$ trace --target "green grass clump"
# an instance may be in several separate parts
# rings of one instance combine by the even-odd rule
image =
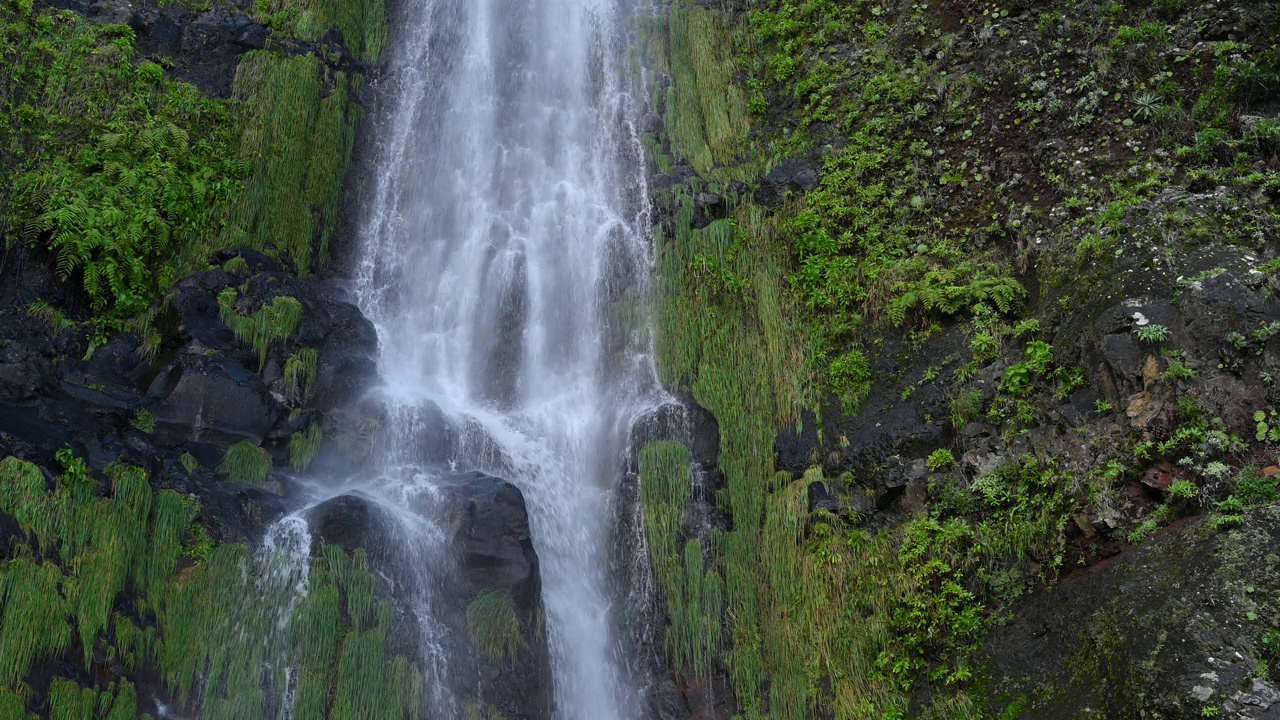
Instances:
[[[15,720],[36,720],[37,716],[26,711],[25,704],[21,696],[6,686],[0,685],[0,717]]]
[[[527,646],[510,592],[497,589],[487,589],[479,593],[468,602],[466,611],[468,632],[473,642],[490,661],[496,664],[505,664],[514,660]]]
[[[49,693],[50,713],[50,720],[94,720],[94,712],[97,705],[98,695],[92,688],[81,688],[75,682],[61,678],[55,678],[51,684]]]
[[[249,316],[241,315],[236,308],[237,293],[234,288],[227,288],[218,295],[221,319],[235,334],[240,341],[251,346],[259,354],[260,368],[264,367],[271,342],[286,340],[297,330],[302,318],[302,307],[299,301],[289,296],[278,296],[263,304]]]
[[[312,422],[305,430],[292,434],[289,442],[290,464],[295,471],[301,472],[309,467],[315,456],[323,439],[323,434],[318,423]]]
[[[670,626],[667,632],[667,646],[678,671],[704,676],[721,644],[721,615],[723,608],[723,580],[714,570],[705,570],[702,549],[696,540],[690,539],[681,546],[683,516],[691,495],[692,484],[690,452],[683,444],[667,441],[655,441],[643,446],[639,456],[641,498],[651,562],[670,616]]]
[[[28,558],[17,558],[0,565],[0,606],[3,610],[0,616],[0,685],[14,687],[25,678],[34,661],[55,657],[69,648],[72,638],[71,628],[66,619],[72,614],[58,589],[63,575],[56,566],[47,561],[39,564]]]
[[[283,371],[285,390],[289,395],[303,400],[308,399],[312,394],[318,371],[318,351],[314,348],[304,348],[294,353],[287,359]]]
[[[248,483],[258,484],[264,481],[270,472],[272,465],[271,455],[264,449],[259,447],[249,440],[245,440],[237,443],[229,448],[218,468],[231,482]]]

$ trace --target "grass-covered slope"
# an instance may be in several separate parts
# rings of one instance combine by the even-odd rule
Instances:
[[[667,647],[674,670],[691,685],[717,673],[729,678],[742,718],[997,717],[1009,703],[974,653],[1021,597],[1079,566],[1138,543],[1181,516],[1218,509],[1213,523],[1225,533],[1245,523],[1244,506],[1276,502],[1270,391],[1275,309],[1272,291],[1280,184],[1280,16],[1274,4],[865,2],[770,0],[716,4],[675,1],[666,16],[637,26],[652,99],[666,130],[644,139],[658,176],[659,362],[666,385],[689,393],[719,421],[724,487],[713,500],[731,518],[708,533],[688,524],[683,448],[653,444],[640,455],[650,553],[668,613]],[[1280,618],[1267,616],[1233,638],[1232,646],[1257,655],[1262,637]]]
[[[193,499],[170,490],[153,491],[144,470],[119,464],[108,467],[104,477],[94,473],[70,451],[58,454],[62,472],[50,481],[41,467],[11,456],[0,462],[0,578],[0,710],[5,718],[42,717],[132,719],[158,703],[208,718],[275,718],[287,684],[292,683],[299,718],[412,718],[418,713],[419,675],[405,656],[391,656],[384,648],[392,610],[388,601],[374,595],[374,580],[361,550],[349,555],[339,547],[327,547],[311,564],[306,597],[294,598],[298,569],[289,570],[288,557],[253,556],[242,544],[212,545],[196,520],[201,507]],[[287,665],[297,674],[291,681],[280,674]]]

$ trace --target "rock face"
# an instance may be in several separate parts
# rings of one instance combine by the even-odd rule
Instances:
[[[257,540],[258,531],[282,511],[279,498],[258,489],[227,490],[222,477],[202,468],[186,469],[177,459],[187,452],[204,468],[217,468],[230,445],[246,440],[271,452],[276,469],[288,466],[290,437],[314,423],[331,437],[340,423],[336,409],[351,403],[376,382],[377,336],[371,324],[334,288],[320,281],[290,279],[277,262],[251,250],[224,251],[218,261],[237,259],[241,269],[233,274],[217,268],[180,281],[155,325],[165,339],[158,351],[148,355],[137,335],[122,333],[95,347],[84,328],[58,330],[22,311],[0,314],[0,436],[0,451],[51,464],[53,452],[68,446],[98,469],[117,459],[146,468],[162,484],[213,502],[220,510],[205,509],[210,533],[216,539]],[[217,293],[235,286],[241,313],[247,313],[285,294],[297,300],[303,315],[294,333],[268,344],[264,360],[223,322]],[[304,349],[315,352],[315,378],[309,395],[289,386],[283,371],[291,355]],[[277,491],[289,479],[279,472],[271,475]]]
[[[1219,718],[1280,718],[1280,692],[1274,682],[1258,674],[1259,663],[1271,657],[1261,640],[1268,629],[1253,620],[1280,610],[1280,506],[1251,511],[1243,529],[1218,532],[1207,519],[1193,520],[1144,546],[1100,564],[1011,609],[1013,622],[994,629],[981,655],[999,692],[1023,710],[1020,717],[1071,720],[1082,717],[1131,718],[1197,718],[1206,707],[1219,707]]]
[[[359,494],[341,495],[311,509],[308,519],[316,545],[336,544],[349,551],[362,547],[385,584],[383,589],[399,604],[393,637],[410,644],[418,635],[413,613],[420,592],[431,595],[435,621],[448,630],[444,642],[449,663],[446,680],[454,697],[502,712],[504,717],[534,720],[551,717],[552,693],[550,661],[543,622],[539,561],[533,547],[523,495],[513,484],[482,473],[444,474],[434,481],[433,491],[418,498],[407,512],[430,521],[442,534],[443,546],[423,547],[420,527],[371,497]],[[509,599],[518,621],[523,646],[506,662],[486,656],[469,616],[469,607],[479,597],[495,594]]]

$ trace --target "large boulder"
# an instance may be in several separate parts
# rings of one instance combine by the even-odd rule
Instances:
[[[421,599],[429,596],[433,623],[444,630],[444,636],[434,638],[450,661],[445,681],[455,699],[500,711],[506,718],[550,719],[552,697],[550,663],[543,622],[539,561],[533,546],[523,494],[512,483],[478,472],[444,474],[433,479],[430,490],[390,500],[377,493],[350,492],[319,503],[305,513],[317,553],[323,545],[337,545],[349,551],[364,549],[384,591],[399,605],[393,630],[398,642],[411,642],[419,636],[410,621],[423,605]],[[513,610],[521,635],[519,651],[505,660],[485,655],[472,618],[473,603],[496,600]]]

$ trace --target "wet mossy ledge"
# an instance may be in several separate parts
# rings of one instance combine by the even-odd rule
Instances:
[[[650,699],[663,712],[715,718],[805,718],[1262,717],[1277,710],[1274,674],[1280,630],[1271,557],[1280,470],[1280,433],[1275,433],[1280,228],[1280,15],[1273,3],[961,2],[673,1],[633,25],[652,120],[644,137],[655,216],[657,352],[663,382],[716,416],[719,460],[696,464],[687,449],[708,439],[672,433],[638,449],[639,494],[663,624],[656,639],[674,681]],[[1117,588],[1179,583],[1172,552],[1232,589],[1199,615],[1188,592],[1150,593],[1141,604]],[[1179,659],[1210,651],[1231,670],[1157,658],[1189,632],[1198,639]],[[1040,638],[1036,617],[1052,623],[1052,637]],[[1241,563],[1237,545],[1264,555]]]

